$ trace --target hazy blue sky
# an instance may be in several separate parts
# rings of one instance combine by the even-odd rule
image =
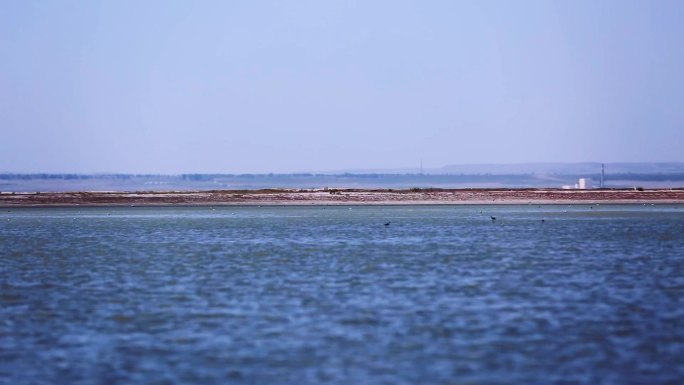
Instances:
[[[305,1],[21,1],[0,1],[0,172],[280,172],[373,168],[417,167],[422,157],[426,167],[465,163],[502,163],[548,161],[684,161],[684,1]]]

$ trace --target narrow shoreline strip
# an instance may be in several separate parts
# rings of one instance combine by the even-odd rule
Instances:
[[[669,204],[684,203],[684,189],[658,189],[644,190],[622,189],[579,190],[544,189],[428,189],[393,190],[371,189],[296,189],[183,191],[92,192],[76,192],[0,193],[0,207],[51,207],[74,206],[210,206],[233,205],[406,205],[509,204]]]

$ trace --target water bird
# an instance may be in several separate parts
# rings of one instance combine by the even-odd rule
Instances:
[[[496,220],[496,217],[494,216],[490,216],[491,220],[494,221]]]
[[[541,219],[541,222],[544,223],[545,221],[545,219]]]
[[[389,220],[388,222],[384,223],[384,226],[389,226],[390,224]]]

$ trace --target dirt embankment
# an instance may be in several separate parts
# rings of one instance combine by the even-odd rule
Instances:
[[[252,204],[256,205],[279,204],[299,204],[303,205],[316,204],[482,204],[527,203],[542,204],[565,203],[684,203],[684,189],[650,190],[641,191],[608,189],[596,190],[524,189],[422,189],[400,190],[344,189],[326,190],[230,190],[196,191],[142,192],[74,192],[44,193],[0,193],[0,206],[64,206],[81,205],[85,206],[130,205],[136,206],[151,205],[229,205]]]

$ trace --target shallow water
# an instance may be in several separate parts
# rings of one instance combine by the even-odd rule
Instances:
[[[552,384],[667,384],[684,383],[684,205],[628,206],[520,206],[270,207],[1,209],[0,216],[0,384],[172,383],[235,384]]]

